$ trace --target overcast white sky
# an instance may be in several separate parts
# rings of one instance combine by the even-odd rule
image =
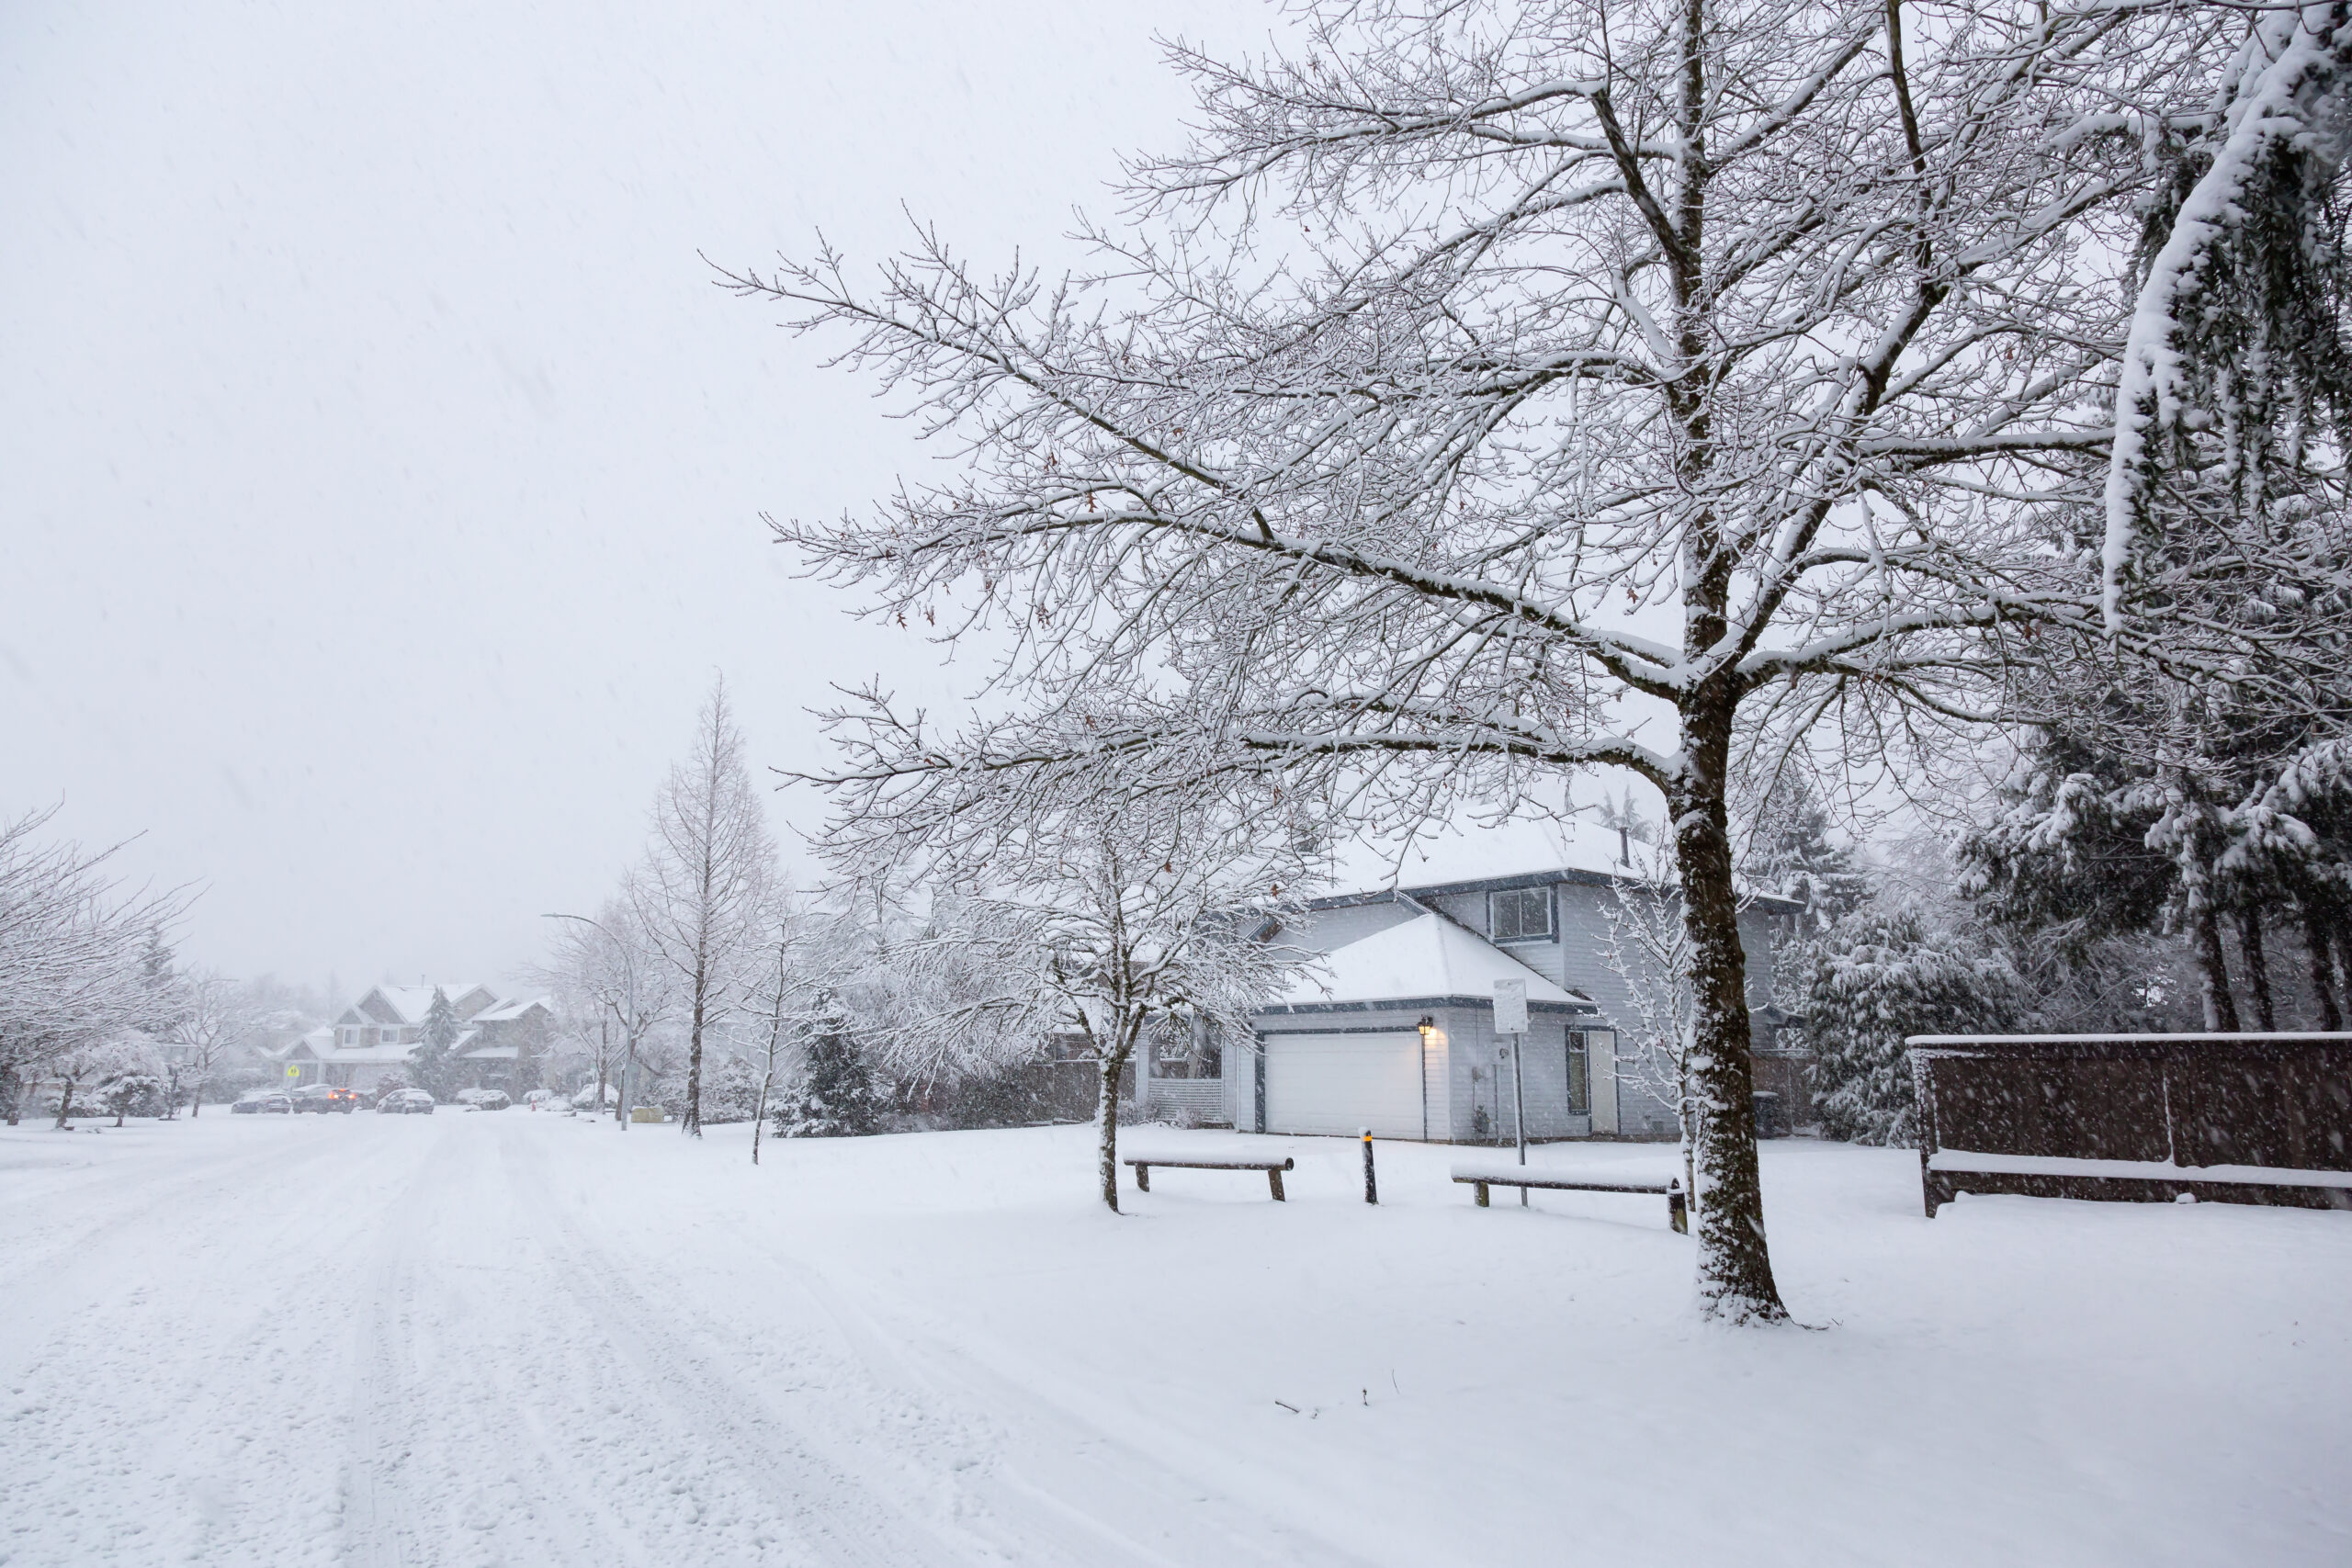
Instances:
[[[59,829],[89,841],[145,832],[125,860],[141,875],[205,885],[183,952],[234,972],[358,986],[389,976],[504,978],[540,951],[543,910],[590,908],[641,844],[647,803],[717,669],[735,686],[757,765],[808,764],[825,683],[880,671],[911,694],[968,685],[921,642],[853,624],[828,591],[796,581],[757,516],[856,507],[923,457],[865,395],[759,309],[720,295],[695,253],[754,264],[807,246],[815,226],[864,257],[899,241],[910,209],[985,258],[1057,245],[1077,202],[1100,208],[1120,149],[1172,144],[1187,98],[1158,60],[1153,30],[1258,47],[1279,19],[1256,0],[810,4],[407,3],[379,7],[16,0],[0,10],[0,811],[64,802]]]

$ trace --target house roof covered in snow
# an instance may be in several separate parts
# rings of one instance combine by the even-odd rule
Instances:
[[[471,1021],[477,1024],[487,1024],[512,1021],[521,1018],[536,1008],[552,1010],[552,998],[538,997],[507,1001],[484,1010],[473,1015]]]
[[[1342,845],[1333,857],[1332,880],[1337,886],[1352,890],[1427,889],[1477,883],[1573,875],[1609,880],[1639,873],[1626,859],[1628,851],[1637,863],[1650,858],[1647,847],[1627,834],[1622,842],[1618,830],[1590,821],[1518,818],[1490,827],[1459,821],[1416,835],[1409,839],[1356,840]]]
[[[1325,906],[1352,902],[1394,890],[1426,894],[1561,882],[1608,885],[1633,878],[1674,880],[1673,857],[1668,849],[1643,841],[1644,827],[1615,828],[1590,819],[1520,818],[1491,826],[1459,821],[1402,840],[1356,840],[1341,846],[1333,856],[1330,880],[1335,895],[1309,903]],[[1776,911],[1793,911],[1802,906],[1773,895],[1758,895],[1758,902]]]
[[[379,986],[372,988],[337,1019],[338,1023],[364,1025],[373,1023],[421,1024],[425,1021],[436,986]],[[497,995],[487,987],[473,983],[440,985],[460,1020],[468,1019],[498,1002]]]
[[[1455,922],[1432,912],[1397,924],[1330,952],[1317,969],[1306,973],[1275,1001],[1274,1010],[1311,1010],[1454,1000],[1491,1004],[1497,980],[1524,981],[1530,1007],[1593,1011],[1593,1002],[1557,985]]]

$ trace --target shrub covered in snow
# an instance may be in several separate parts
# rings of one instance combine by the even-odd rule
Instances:
[[[775,1134],[785,1137],[854,1136],[877,1133],[890,1103],[864,1052],[848,1032],[829,1028],[814,1035],[808,1045],[802,1073],[776,1102],[772,1113]]]
[[[1803,945],[1794,956],[1805,981],[1805,1015],[1815,1056],[1814,1082],[1826,1134],[1858,1143],[1911,1146],[1917,1142],[1916,1100],[1903,1041],[1911,1034],[1997,1031],[2013,1026],[2023,1001],[2017,976],[2007,962],[1966,934],[1931,931],[1917,913],[1866,908],[1838,919],[1821,938]]]
[[[757,1113],[761,1076],[752,1066],[739,1058],[729,1058],[709,1076],[702,1088],[701,1120],[707,1125],[751,1122]]]

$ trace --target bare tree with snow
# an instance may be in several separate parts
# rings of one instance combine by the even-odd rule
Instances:
[[[839,867],[872,881],[913,876],[937,898],[932,919],[887,954],[898,980],[931,1005],[905,1008],[886,1048],[899,1062],[918,1064],[1033,1059],[1054,1035],[1079,1038],[1098,1071],[1097,1176],[1102,1202],[1117,1211],[1117,1118],[1120,1079],[1153,1023],[1200,1017],[1247,1038],[1250,1014],[1306,957],[1261,939],[1263,926],[1295,907],[1304,869],[1285,840],[1270,848],[1256,815],[1226,803],[1107,786],[1101,794],[1058,804],[1035,792],[1022,769],[904,774],[876,752],[869,732],[850,745],[846,768],[825,780],[836,802],[822,846]],[[1030,738],[1040,750],[1067,750],[1071,738],[1048,728]]]
[[[1628,1011],[1617,1019],[1615,1067],[1620,1076],[1644,1087],[1676,1111],[1687,1192],[1696,1194],[1695,1158],[1698,1106],[1690,1069],[1696,1009],[1690,928],[1665,854],[1645,844],[1636,852],[1630,873],[1612,883],[1612,898],[1601,907],[1607,932],[1600,955],[1602,964],[1621,980]]]
[[[763,923],[763,937],[758,974],[748,988],[746,1007],[758,1077],[752,1117],[753,1127],[751,1163],[758,1166],[769,1100],[794,1047],[804,1038],[809,1025],[830,1004],[831,976],[817,959],[816,923],[784,889],[779,887]]]
[[[1184,788],[1205,773],[1275,777],[1374,824],[1558,798],[1560,772],[1613,764],[1665,794],[1691,947],[1702,1303],[1723,1320],[1780,1320],[1758,1171],[1727,791],[1753,751],[1834,725],[1857,758],[1897,756],[1926,728],[1993,718],[1997,666],[2023,628],[2099,624],[2098,499],[2138,209],[2164,177],[2150,145],[2206,103],[2244,15],[2220,7],[1963,4],[1924,14],[1903,5],[1419,6],[1375,1],[1302,6],[1299,51],[1238,64],[1173,50],[1202,92],[1198,135],[1181,153],[1133,164],[1129,225],[1088,231],[1100,262],[1073,278],[977,272],[929,233],[868,289],[833,253],[733,282],[851,340],[842,359],[911,398],[967,460],[956,479],[903,492],[873,521],[782,525],[780,534],[899,622],[1009,638],[1000,688],[1045,711],[1115,691],[1133,715],[1068,755],[1019,755],[986,727],[945,739],[908,720],[893,768],[1019,767],[1080,790],[1087,771],[1116,771],[1128,791]]]
[[[235,982],[213,970],[202,969],[184,977],[176,1016],[163,1039],[179,1051],[179,1058],[171,1066],[175,1094],[185,1089],[190,1097],[190,1118],[200,1114],[203,1088],[231,1053],[243,1046],[260,1024],[260,1016],[244,989]]]
[[[764,931],[763,919],[775,877],[776,852],[746,764],[743,741],[720,678],[699,711],[693,748],[656,792],[651,840],[645,862],[628,879],[628,895],[639,922],[673,978],[688,1032],[683,1134],[699,1138],[705,1032],[728,1014],[752,970]]]
[[[538,972],[557,996],[561,1014],[585,1042],[587,1026],[593,1020],[599,1114],[605,1111],[606,1075],[641,1066],[648,1038],[674,1014],[675,998],[668,966],[660,961],[634,908],[618,897],[607,899],[596,916],[558,915],[548,917],[563,922],[552,963]],[[616,1104],[616,1116],[626,1129],[628,1108],[625,1100]]]
[[[154,933],[183,913],[189,899],[182,892],[147,893],[127,888],[109,865],[120,845],[93,852],[73,842],[43,842],[39,836],[56,812],[52,807],[0,825],[0,1072],[7,1080],[10,1124],[18,1121],[27,1074],[65,1057],[69,1066],[123,1032],[150,1021],[156,997],[143,959]],[[69,1083],[87,1073],[67,1072]]]

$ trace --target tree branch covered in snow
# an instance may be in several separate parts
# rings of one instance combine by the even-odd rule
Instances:
[[[777,525],[819,575],[867,594],[872,614],[1003,648],[990,687],[1020,717],[941,736],[869,691],[833,716],[853,745],[841,776],[876,803],[915,775],[1001,772],[1059,800],[1114,773],[1126,797],[1182,796],[1205,778],[1243,779],[1374,830],[1556,798],[1562,771],[1623,766],[1666,794],[1695,961],[1697,1097],[1713,1201],[1701,1225],[1701,1296],[1722,1318],[1778,1320],[1754,1153],[1746,1010],[1725,803],[1732,778],[1766,731],[1843,724],[1867,747],[1890,725],[1968,726],[1997,715],[2003,665],[2022,629],[2099,627],[2097,547],[2075,537],[2097,506],[2126,282],[2120,275],[2156,177],[2144,146],[2210,92],[2235,14],[2190,6],[1956,5],[1907,29],[1901,6],[1306,5],[1295,53],[1234,64],[1177,48],[1202,103],[1191,145],[1132,165],[1127,221],[1086,229],[1086,271],[979,270],[927,231],[870,284],[831,250],[727,281],[846,340],[837,361],[895,394],[956,459],[951,479],[901,491],[876,517]]]
[[[129,889],[109,869],[119,845],[93,852],[71,842],[42,842],[39,836],[56,813],[52,807],[0,825],[0,1073],[18,1076],[58,1055],[96,1045],[111,1035],[149,1022],[154,999],[142,958],[153,931],[177,919],[190,901],[185,891],[152,893]]]
[[[2166,535],[2163,513],[2196,500],[2184,477],[2212,467],[2225,515],[2256,520],[2273,497],[2294,491],[2307,462],[2306,443],[2333,436],[2333,462],[2342,463],[2352,407],[2352,362],[2341,337],[2346,280],[2340,186],[2347,135],[2352,133],[2344,95],[2352,73],[2352,5],[2278,5],[2252,10],[2245,39],[2222,76],[2216,111],[2184,146],[2155,139],[2170,183],[2158,188],[2149,227],[2149,257],[2133,308],[2116,387],[2114,433],[2104,493],[2103,615],[2111,632],[2123,628],[2127,575]]]

